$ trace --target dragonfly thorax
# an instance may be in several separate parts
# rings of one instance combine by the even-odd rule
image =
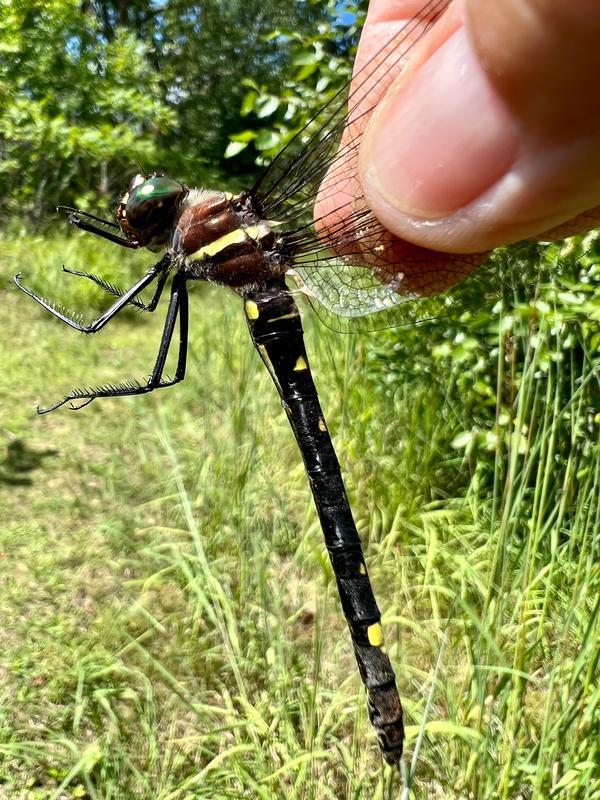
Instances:
[[[245,193],[235,196],[224,192],[192,189],[182,203],[173,234],[171,248],[175,255],[183,258],[186,274],[191,278],[205,279],[237,289],[261,286],[284,273],[285,267],[282,239],[275,234],[270,223],[260,217],[255,208],[250,195]]]

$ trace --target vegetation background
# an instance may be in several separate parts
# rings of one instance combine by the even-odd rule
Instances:
[[[60,273],[63,262],[127,286],[150,259],[68,231],[53,213],[58,203],[111,213],[128,177],[140,168],[162,170],[189,183],[233,188],[250,183],[255,173],[348,76],[365,4],[292,0],[108,2],[4,0],[0,3],[0,321],[2,346],[0,492],[0,799],[251,798],[475,798],[600,798],[600,636],[599,274],[594,235],[497,257],[539,277],[536,285],[511,283],[502,300],[479,299],[477,312],[461,309],[427,326],[360,337],[336,337],[305,314],[309,351],[347,481],[406,709],[407,743],[402,775],[381,764],[303,470],[278,400],[250,345],[236,297],[211,287],[194,287],[189,375],[177,389],[142,398],[96,402],[80,414],[35,415],[35,403],[51,401],[73,386],[148,374],[163,321],[129,312],[92,340],[68,330],[13,290],[12,274],[21,270],[30,286],[92,316],[107,303],[95,288]]]

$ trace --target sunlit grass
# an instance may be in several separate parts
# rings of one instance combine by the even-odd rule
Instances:
[[[377,360],[372,357],[373,340],[338,337],[307,321],[309,355],[344,471],[384,621],[387,643],[404,702],[407,732],[404,791],[401,776],[381,763],[303,469],[275,392],[252,349],[237,297],[224,290],[193,286],[189,373],[182,386],[136,399],[97,401],[84,411],[35,417],[35,405],[56,399],[73,386],[148,375],[162,326],[161,314],[122,316],[96,337],[84,337],[52,320],[9,286],[8,273],[21,270],[34,287],[79,309],[98,310],[102,298],[85,282],[59,274],[61,263],[95,272],[125,286],[149,259],[77,240],[12,242],[1,249],[3,359],[1,420],[5,454],[0,470],[0,607],[3,623],[0,633],[0,797],[15,798],[278,798],[565,798],[600,798],[599,555],[600,543],[597,352],[581,360],[559,330],[540,333],[554,342],[548,364],[525,320],[497,332],[501,396],[492,447],[497,459],[483,458],[484,434],[469,435],[470,411],[454,402],[464,363],[431,380],[390,381],[384,365],[395,360],[393,344],[382,336]],[[522,377],[514,386],[501,346],[508,338]]]

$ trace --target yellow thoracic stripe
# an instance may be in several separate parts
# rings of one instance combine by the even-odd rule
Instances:
[[[230,232],[208,244],[203,246],[189,256],[189,258],[204,258],[213,256],[220,252],[229,246],[236,244],[240,244],[250,239],[258,240],[267,235],[270,231],[269,226],[263,223],[254,226],[242,227]]]

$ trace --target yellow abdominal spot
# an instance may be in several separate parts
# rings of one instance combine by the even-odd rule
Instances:
[[[327,429],[325,422],[322,418],[319,418],[318,426],[320,431],[325,432]]]
[[[203,246],[189,256],[192,258],[203,258],[213,256],[230,246],[236,244],[241,244],[248,239],[252,239],[257,240],[265,236],[269,233],[269,227],[263,223],[255,226],[250,226],[246,228],[240,227],[235,230],[230,232],[208,244]]]
[[[376,623],[367,627],[367,636],[370,644],[375,647],[382,647],[384,640],[382,627],[380,623]]]
[[[302,371],[307,369],[308,367],[307,363],[303,356],[300,356],[297,360],[295,365],[294,367],[294,371]]]
[[[365,566],[362,562],[359,567],[359,573],[362,575],[366,575],[367,573],[367,571]]]
[[[247,300],[245,304],[245,310],[246,314],[249,319],[254,320],[258,319],[259,315],[259,308],[256,302],[249,300]]]

